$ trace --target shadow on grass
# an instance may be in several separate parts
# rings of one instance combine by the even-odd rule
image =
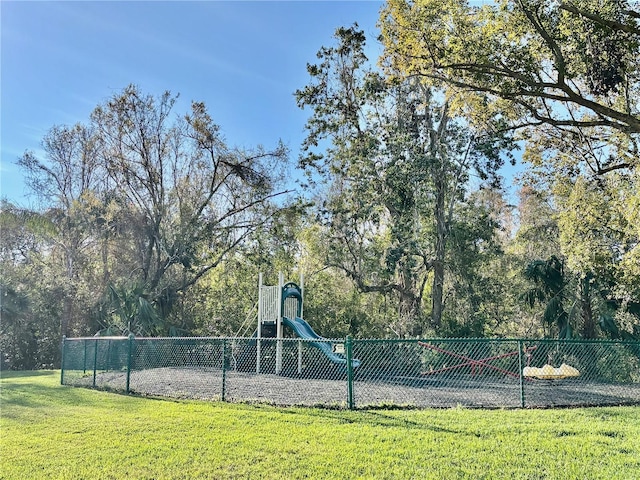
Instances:
[[[0,373],[0,378],[2,379],[21,378],[41,376],[60,376],[60,370],[46,370],[24,371],[20,371],[2,370]]]
[[[9,382],[3,382],[1,395],[3,407],[3,416],[10,406],[32,408],[49,407],[53,405],[72,406],[90,402],[85,392],[80,392],[74,389],[62,386],[53,386],[38,384],[13,384]]]
[[[127,400],[133,397],[120,396],[111,398],[100,395],[96,396],[96,389],[81,388],[59,385],[59,371],[34,371],[32,372],[12,372],[2,379],[0,394],[3,416],[22,416],[20,409],[51,409],[82,406],[90,406],[102,407]],[[130,401],[127,408],[133,407]]]
[[[380,411],[364,410],[349,413],[344,410],[318,409],[313,410],[305,409],[296,410],[287,408],[277,410],[281,413],[287,415],[301,415],[318,417],[335,421],[341,423],[368,425],[376,427],[398,428],[420,430],[425,430],[440,433],[449,433],[456,434],[465,433],[460,431],[444,428],[424,422],[420,422],[401,417],[386,414]]]

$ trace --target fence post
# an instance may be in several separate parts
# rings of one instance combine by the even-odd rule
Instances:
[[[345,342],[346,357],[347,375],[347,401],[348,409],[353,410],[354,408],[353,383],[353,366],[352,361],[353,357],[352,350],[352,338],[348,335]]]
[[[94,343],[94,351],[93,380],[93,387],[97,386],[96,385],[96,373],[97,367],[98,347],[99,342],[97,336]]]
[[[105,358],[105,370],[110,372],[111,368],[110,367],[112,362],[111,361],[111,339],[109,339],[107,345],[107,352]]]
[[[524,364],[523,359],[523,344],[521,340],[518,340],[518,352],[519,374],[520,398],[520,404],[521,408],[525,408],[524,378],[523,375]]]
[[[87,359],[87,341],[85,338],[83,341],[83,375],[86,374],[86,369],[87,363],[86,365]]]
[[[61,371],[60,384],[64,386],[64,376],[65,358],[66,338],[65,334],[62,338],[61,363]]]
[[[134,343],[134,335],[130,332],[128,339],[129,340],[128,345],[127,371],[126,382],[126,394],[130,394],[130,379],[132,363]]]
[[[227,401],[225,400],[226,394],[226,354],[227,346],[226,339],[223,339],[222,352],[222,383],[221,400],[223,401]]]
[[[256,341],[256,372],[258,375],[261,371],[261,340],[261,334],[259,331],[258,336],[258,337]]]

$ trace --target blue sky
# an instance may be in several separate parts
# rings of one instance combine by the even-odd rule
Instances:
[[[191,100],[204,101],[230,144],[249,147],[257,145],[272,146],[281,138],[290,148],[292,160],[297,158],[308,113],[297,108],[292,92],[308,83],[306,64],[313,61],[320,46],[331,44],[335,28],[357,22],[371,38],[371,53],[374,57],[381,50],[373,39],[377,36],[376,24],[382,1],[273,1],[251,2],[240,1],[162,2],[33,2],[1,1],[0,5],[1,23],[1,61],[0,196],[25,206],[29,205],[21,174],[14,161],[26,150],[38,151],[41,139],[52,125],[86,122],[93,108],[130,83],[138,84],[145,93],[159,94],[166,90],[181,94],[175,113],[186,113]]]

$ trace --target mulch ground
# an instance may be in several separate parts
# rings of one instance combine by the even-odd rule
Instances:
[[[357,408],[385,406],[443,407],[463,406],[492,408],[501,407],[520,407],[523,393],[526,407],[578,406],[640,404],[640,384],[604,384],[577,378],[550,381],[546,380],[524,381],[522,389],[518,378],[507,377],[459,375],[455,377],[439,377],[431,376],[415,378],[400,377],[384,379],[356,379],[353,384],[353,398]],[[347,381],[343,378],[329,379],[296,378],[279,375],[232,371],[225,372],[224,379],[220,369],[164,367],[131,372],[129,383],[130,391],[134,394],[182,399],[221,400],[223,396],[226,401],[266,403],[285,406],[296,405],[338,407],[347,407]],[[126,372],[98,372],[95,379],[95,387],[120,391],[126,390]],[[73,371],[65,372],[65,384],[81,386],[94,386],[93,374],[75,375]]]

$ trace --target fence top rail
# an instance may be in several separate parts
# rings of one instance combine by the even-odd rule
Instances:
[[[127,340],[130,338],[137,340],[226,340],[240,338],[255,339],[255,337],[210,337],[196,336],[178,337],[174,336],[170,337],[154,337],[132,336],[133,337],[125,336],[90,336],[88,337],[65,337],[65,341],[80,341],[117,340]]]
[[[560,344],[584,344],[607,345],[619,345],[640,346],[640,341],[603,339],[561,339],[539,338],[441,338],[437,337],[431,338],[424,338],[386,339],[378,338],[352,339],[352,341],[362,344],[371,343],[384,343],[388,344],[401,343],[437,342],[442,343],[508,343],[521,342],[525,344],[535,343]],[[91,336],[89,337],[65,337],[65,341],[69,342],[80,341],[98,341],[115,340],[122,341],[130,339],[149,341],[195,341],[258,340],[258,337],[226,337],[220,336],[216,337],[204,336],[158,337],[99,336]],[[305,339],[297,338],[284,338],[279,340],[286,341],[317,342],[344,342],[345,338],[329,338]],[[262,337],[261,341],[275,341],[279,339]]]
[[[111,340],[127,340],[130,338],[126,336],[91,336],[87,337],[65,337],[64,340],[68,342],[73,341],[88,341]]]
[[[160,340],[166,341],[170,340],[181,341],[191,341],[195,340],[204,341],[224,341],[233,340],[254,341],[258,340],[265,341],[282,341],[321,342],[344,342],[345,338],[317,338],[319,339],[311,338],[312,339],[294,337],[290,338],[260,337],[194,337],[135,337],[135,340],[143,340],[147,341]],[[118,337],[121,338],[129,338],[127,337]]]
[[[377,339],[373,338],[363,339],[353,339],[354,342],[363,343],[417,343],[421,342],[426,343],[430,342],[433,343],[437,342],[442,343],[510,343],[521,342],[524,344],[536,343],[561,344],[571,344],[622,345],[636,345],[640,346],[640,341],[605,339],[563,339],[541,338],[483,338],[457,337],[459,338],[448,337],[444,338],[440,337],[427,337],[423,338],[387,339]]]
[[[177,337],[132,337],[136,341],[140,340],[147,341],[216,341],[239,340],[254,341],[258,340],[265,341],[287,341],[291,342],[295,341],[308,342],[326,342],[341,343],[345,342],[345,338],[320,338],[316,339],[296,338],[283,338],[279,339],[271,337],[219,337],[187,336]],[[111,340],[127,340],[131,337],[124,336],[102,336],[92,337],[66,337],[65,341],[69,342],[76,341],[88,341]]]

